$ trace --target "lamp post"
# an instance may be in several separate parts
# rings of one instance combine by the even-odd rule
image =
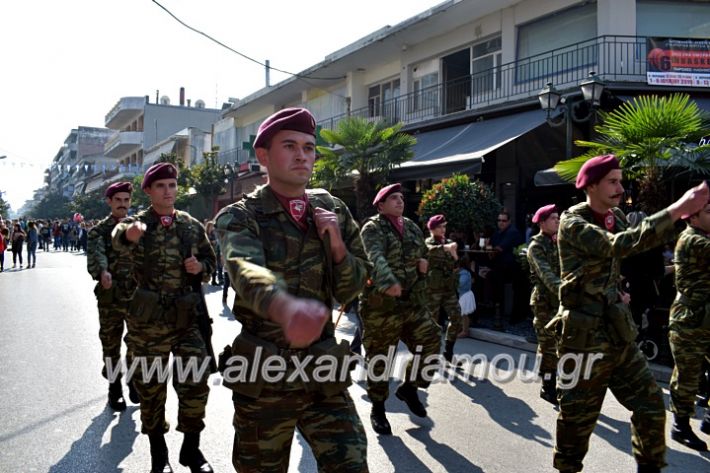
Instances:
[[[565,159],[569,160],[572,156],[572,144],[573,122],[581,123],[590,119],[594,114],[596,109],[600,106],[601,98],[605,85],[595,74],[593,71],[589,71],[589,77],[579,84],[583,98],[582,100],[571,100],[571,96],[564,97],[554,87],[551,82],[547,83],[545,87],[538,93],[538,98],[542,109],[547,112],[547,121],[550,126],[555,127],[561,126],[564,122],[566,126],[566,140]],[[585,115],[580,117],[578,114],[580,107],[585,101],[588,105],[588,109]],[[560,107],[560,112],[557,116],[552,116],[552,112],[558,109]]]

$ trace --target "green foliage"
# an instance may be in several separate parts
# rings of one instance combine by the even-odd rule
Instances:
[[[402,123],[390,126],[384,121],[370,121],[360,117],[350,117],[339,122],[336,130],[322,129],[320,135],[330,146],[318,146],[319,158],[316,162],[312,182],[315,186],[329,188],[345,182],[349,179],[355,177],[355,187],[357,215],[361,220],[375,211],[370,203],[378,186],[384,183],[388,173],[396,166],[409,160],[413,156],[412,147],[416,142],[415,138],[401,131]]]
[[[203,153],[204,161],[192,167],[191,172],[192,184],[196,191],[205,198],[209,206],[208,208],[211,213],[216,197],[225,192],[225,177],[223,168],[217,161],[218,147],[213,147],[212,151]]]
[[[2,192],[0,192],[0,215],[4,218],[9,218],[10,210],[11,212],[10,204],[4,200],[2,196]]]
[[[69,199],[63,196],[61,192],[53,192],[48,194],[33,207],[28,214],[34,218],[47,219],[63,219],[69,217],[72,212],[69,207]]]
[[[687,94],[674,94],[666,97],[652,96],[640,96],[609,113],[600,112],[601,124],[594,128],[600,135],[597,141],[575,141],[577,145],[589,149],[586,153],[570,160],[558,162],[554,169],[564,179],[573,183],[580,168],[588,159],[601,154],[614,154],[619,158],[626,179],[637,180],[640,188],[639,199],[644,210],[652,212],[662,208],[669,197],[662,182],[686,171],[710,175],[710,145],[697,146],[700,139],[710,133],[710,116],[703,113]]]
[[[76,197],[70,202],[69,207],[70,212],[73,213],[77,212],[82,214],[85,219],[100,219],[106,216],[110,211],[110,207],[106,204],[106,200],[104,196],[106,185],[98,189],[89,193],[80,195]]]
[[[184,165],[184,161],[177,157],[176,153],[170,153],[168,154],[163,154],[158,158],[157,162],[169,162],[175,165],[178,169],[178,191],[175,204],[176,209],[188,211],[194,192],[189,192],[193,182],[192,170]],[[150,205],[150,200],[148,196],[142,189],[143,175],[138,175],[134,177],[132,182],[134,190],[132,197],[132,202],[131,207],[136,210],[147,209]]]
[[[471,180],[467,175],[453,174],[452,177],[435,184],[422,197],[418,211],[422,223],[426,222],[431,216],[438,214],[445,214],[449,229],[467,232],[481,232],[488,228],[495,227],[497,216],[502,207],[496,198],[491,188],[477,180]]]

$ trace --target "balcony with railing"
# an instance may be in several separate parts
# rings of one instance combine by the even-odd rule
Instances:
[[[104,147],[104,153],[106,157],[116,158],[120,158],[131,152],[136,151],[142,147],[143,141],[143,132],[126,131],[124,132],[117,132],[107,141]]]
[[[113,129],[121,129],[137,118],[143,113],[146,101],[146,97],[123,97],[114,106],[105,117],[105,127]]]
[[[547,82],[552,82],[559,91],[577,88],[580,81],[588,76],[588,72],[592,70],[603,80],[609,83],[646,83],[646,37],[605,35],[509,63],[456,80],[435,85],[385,101],[372,103],[365,107],[318,122],[320,127],[332,129],[343,119],[349,116],[357,116],[371,120],[382,119],[390,123],[404,122],[405,126],[454,114],[505,106],[510,103],[521,101],[535,97]]]

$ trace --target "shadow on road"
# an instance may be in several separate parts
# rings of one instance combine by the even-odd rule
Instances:
[[[426,472],[431,471],[405,444],[397,435],[391,436],[378,436],[377,439],[383,450],[385,452],[394,468],[394,473]]]
[[[124,471],[119,468],[120,463],[132,452],[134,442],[138,434],[132,414],[140,408],[136,406],[129,406],[125,412],[118,415],[107,407],[95,417],[80,438],[73,442],[70,449],[63,458],[49,469],[49,473],[93,473],[99,471],[103,473],[119,473]],[[109,442],[101,446],[103,436],[117,415],[119,419],[115,426],[111,429]]]
[[[452,472],[457,471],[475,473],[483,473],[482,469],[475,465],[448,445],[440,443],[432,439],[428,428],[423,427],[411,428],[406,431],[410,436],[424,444],[428,453],[444,467],[444,471]]]
[[[503,389],[488,380],[476,381],[475,386],[461,379],[456,379],[451,382],[452,386],[471,399],[475,403],[487,410],[490,418],[504,428],[515,434],[528,439],[533,440],[546,447],[552,448],[552,437],[549,432],[533,422],[537,415],[533,409],[523,400],[508,396]]]

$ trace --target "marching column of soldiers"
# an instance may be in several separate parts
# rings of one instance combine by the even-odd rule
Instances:
[[[368,472],[366,432],[348,392],[350,376],[316,381],[305,361],[327,355],[344,374],[352,369],[348,342],[336,340],[332,312],[335,303],[345,306],[359,298],[366,360],[388,355],[401,341],[424,361],[414,366],[411,359],[395,395],[418,417],[428,416],[417,391],[429,385],[422,372],[454,361],[453,346],[462,324],[456,297],[457,245],[446,238],[446,215],[435,215],[428,221],[429,239],[404,213],[404,196],[400,183],[384,186],[372,201],[377,213],[359,227],[343,202],[322,189],[307,189],[316,156],[315,118],[304,108],[287,108],[270,115],[259,127],[253,148],[268,177],[268,183],[221,210],[214,220],[227,274],[236,293],[233,312],[243,329],[219,357],[225,385],[232,390],[234,437],[232,460],[235,472],[287,472],[293,434],[297,428],[313,451],[320,472]],[[541,207],[532,219],[541,229],[531,242],[527,254],[534,288],[530,299],[539,346],[541,397],[559,408],[552,465],[561,472],[580,472],[607,388],[631,412],[632,450],[640,473],[660,471],[665,465],[665,408],[662,395],[635,340],[638,332],[628,307],[629,298],[619,287],[621,259],[675,239],[674,222],[683,218],[688,225],[678,240],[675,253],[677,296],[671,309],[670,342],[676,363],[671,384],[672,438],[700,451],[707,448],[689,426],[703,362],[710,347],[710,200],[706,182],[690,189],[676,202],[630,229],[618,205],[624,193],[620,163],[612,154],[589,159],[578,173],[576,187],[586,193],[586,200],[560,214],[554,204]],[[126,323],[126,358],[166,363],[169,356],[210,366],[191,379],[174,381],[179,403],[177,430],[185,434],[178,461],[192,472],[213,472],[199,448],[209,390],[206,378],[215,370],[209,319],[200,286],[215,271],[215,255],[200,222],[174,208],[178,170],[170,163],[158,163],[147,170],[141,188],[150,196],[151,208],[126,218],[132,190],[129,183],[115,183],[105,193],[111,214],[89,234],[88,272],[95,278],[109,404],[114,410],[125,410],[120,373],[121,334]],[[140,403],[142,430],[149,438],[152,472],[172,472],[165,436],[170,427],[165,417],[166,383],[142,371],[140,362],[133,378],[127,380],[131,402]],[[378,435],[392,435],[385,409],[390,377],[386,363],[368,367],[367,392],[372,405],[370,424]],[[582,355],[589,375],[571,386],[556,382],[560,360]],[[227,378],[236,356],[257,365],[256,378]],[[264,360],[272,355],[283,359],[284,377],[264,378]],[[442,356],[440,312],[449,318]],[[710,409],[700,427],[710,435]]]

